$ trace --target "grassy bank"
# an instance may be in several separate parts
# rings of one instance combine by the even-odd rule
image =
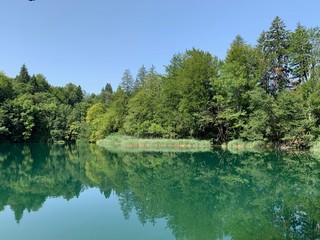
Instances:
[[[122,149],[129,150],[136,150],[159,151],[210,151],[212,148],[212,143],[208,140],[183,139],[157,139],[159,138],[151,139],[135,138],[135,137],[116,135],[111,135],[103,139],[97,141],[97,145],[108,148],[116,148],[120,150]]]
[[[223,145],[224,148],[233,149],[239,149],[243,150],[254,149],[263,149],[268,148],[267,144],[266,143],[262,141],[258,141],[246,142],[240,139],[236,139],[231,141],[226,144]]]

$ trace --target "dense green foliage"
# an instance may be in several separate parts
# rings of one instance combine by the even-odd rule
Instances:
[[[320,112],[320,87],[320,29],[317,27],[308,29],[299,23],[294,31],[286,29],[285,23],[277,16],[267,31],[263,31],[255,46],[248,45],[241,36],[237,36],[230,46],[225,59],[221,60],[205,51],[194,49],[174,55],[164,74],[158,74],[152,66],[149,70],[142,66],[134,79],[129,69],[125,70],[119,87],[114,92],[110,84],[106,85],[99,95],[84,96],[81,88],[70,83],[64,87],[51,87],[42,75],[30,76],[24,64],[19,75],[14,79],[10,79],[3,74],[0,75],[0,138],[8,141],[61,140],[74,141],[79,139],[94,142],[112,133],[117,133],[146,138],[185,138],[212,139],[215,145],[237,139],[248,141],[262,141],[278,146],[308,148],[319,136]]]
[[[97,129],[93,128],[91,139],[93,141],[111,133],[118,132],[138,137],[192,138],[213,139],[213,143],[221,143],[236,139],[242,139],[246,141],[262,141],[278,146],[283,146],[303,148],[310,147],[311,143],[319,137],[319,109],[318,96],[320,92],[318,86],[320,78],[319,72],[320,66],[319,56],[320,38],[319,28],[308,29],[299,24],[293,32],[287,30],[284,23],[280,18],[276,16],[268,31],[263,31],[255,47],[247,44],[241,36],[237,36],[232,43],[224,61],[220,61],[209,53],[196,49],[188,50],[184,53],[174,55],[166,69],[166,75],[157,74],[153,69],[146,71],[144,66],[140,69],[134,90],[128,91],[132,78],[126,69],[120,87],[113,96],[113,101],[117,101],[117,105],[100,106],[100,112],[95,115],[92,125],[97,121]],[[120,101],[126,105],[119,105]],[[103,122],[108,122],[108,124],[99,124]],[[120,94],[121,89],[125,94]]]
[[[23,65],[19,74],[15,79],[11,79],[3,74],[0,74],[0,140],[12,142],[42,141],[44,142],[51,141],[73,141],[78,138],[79,130],[85,122],[85,118],[87,109],[90,105],[89,98],[84,98],[84,94],[80,86],[76,86],[70,83],[63,87],[54,87],[50,86],[46,79],[41,74],[30,76],[25,65]]]

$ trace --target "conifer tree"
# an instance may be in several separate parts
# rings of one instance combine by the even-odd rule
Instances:
[[[311,52],[310,71],[310,78],[316,78],[314,77],[320,78],[320,27],[316,27],[314,28],[308,29],[309,36],[310,38],[310,42],[312,46]]]
[[[142,66],[138,71],[133,87],[133,91],[136,92],[140,91],[139,90],[142,86],[146,76],[147,76],[148,73],[144,65],[142,65]]]
[[[18,76],[17,75],[16,80],[22,83],[27,83],[29,82],[31,77],[30,76],[26,67],[25,64],[23,64],[20,70],[20,72]]]
[[[307,81],[309,77],[309,71],[311,59],[311,54],[312,46],[309,40],[309,35],[307,29],[303,26],[299,24],[298,23],[296,30],[290,36],[290,46],[289,50],[290,64],[292,71],[293,78],[299,83]]]
[[[120,87],[124,93],[128,96],[131,95],[131,94],[133,90],[133,86],[134,82],[133,78],[129,69],[126,69],[123,74],[121,81]]]
[[[261,75],[265,78],[263,83],[268,87],[268,91],[276,95],[288,85],[288,79],[290,71],[289,66],[288,50],[289,46],[289,33],[286,29],[284,22],[277,16],[272,22],[268,32],[263,32],[258,41],[258,47],[262,52],[264,56],[264,61],[266,65],[265,73]]]
[[[106,104],[106,106],[109,106],[110,105],[113,93],[113,91],[112,87],[110,83],[107,83],[105,87],[102,90],[100,94],[102,102]]]

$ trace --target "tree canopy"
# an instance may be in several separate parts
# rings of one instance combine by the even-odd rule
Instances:
[[[165,73],[159,74],[153,66],[148,70],[143,64],[134,77],[128,68],[124,72],[118,88],[114,91],[108,82],[99,94],[85,94],[81,87],[70,83],[63,87],[51,86],[42,74],[30,75],[24,63],[19,73],[14,79],[0,72],[0,140],[17,142],[26,141],[94,141],[114,133],[126,134],[139,137],[189,138],[212,139],[213,143],[218,144],[239,138],[250,141],[263,141],[279,146],[309,147],[319,136],[320,112],[319,91],[320,65],[320,27],[307,28],[299,23],[293,31],[287,29],[285,23],[280,17],[275,17],[268,30],[263,30],[255,46],[248,44],[242,36],[237,35],[231,44],[223,61],[208,52],[194,48],[173,55],[170,62],[165,68]]]

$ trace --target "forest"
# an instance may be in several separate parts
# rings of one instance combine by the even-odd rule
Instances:
[[[209,139],[215,144],[225,143],[235,139],[246,141],[261,141],[272,145],[299,148],[309,148],[319,138],[320,112],[320,27],[308,28],[298,23],[295,30],[288,30],[284,22],[280,17],[275,17],[268,30],[262,32],[254,46],[247,43],[239,34],[232,42],[224,60],[220,59],[208,52],[193,48],[182,53],[177,53],[172,57],[163,74],[158,73],[154,67],[147,69],[144,65],[138,70],[138,75],[134,78],[128,68],[124,72],[119,86],[115,91],[108,82],[99,94],[88,94],[79,86],[69,82],[65,87],[51,86],[42,74],[30,75],[26,66],[22,66],[19,74],[13,79],[0,72],[0,142],[52,142],[61,141],[72,142],[76,141],[93,142],[115,133],[143,138],[165,138],[180,139],[184,138]]]

